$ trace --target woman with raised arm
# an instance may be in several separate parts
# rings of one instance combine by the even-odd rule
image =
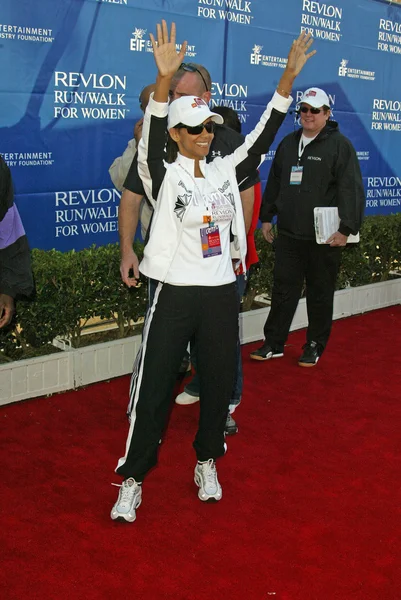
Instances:
[[[160,282],[146,320],[142,345],[137,357],[137,379],[132,383],[133,407],[125,454],[119,461],[116,470],[124,479],[111,514],[113,520],[134,521],[142,496],[142,482],[148,471],[156,464],[159,443],[167,418],[178,367],[189,340],[195,336],[198,355],[198,372],[200,380],[200,412],[198,429],[193,445],[197,458],[194,476],[200,501],[219,501],[222,497],[222,489],[218,480],[215,461],[225,453],[224,430],[236,368],[236,346],[238,331],[238,313],[234,268],[246,259],[246,236],[238,185],[249,171],[258,167],[262,154],[267,153],[291,103],[290,91],[295,78],[313,52],[307,53],[312,42],[308,35],[302,34],[293,42],[285,69],[277,89],[256,127],[233,154],[206,164],[206,159],[216,123],[222,123],[222,117],[212,112],[202,99],[192,96],[182,97],[167,105],[171,80],[185,57],[186,41],[176,52],[176,32],[174,22],[169,35],[166,21],[157,26],[157,44],[152,34],[151,39],[158,72],[155,91],[146,110],[141,141],[138,150],[138,166],[147,196],[155,207],[150,236],[140,268],[143,274]],[[176,148],[177,159],[169,164],[165,162],[166,129]]]

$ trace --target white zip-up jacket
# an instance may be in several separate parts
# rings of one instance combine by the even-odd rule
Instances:
[[[138,147],[138,171],[143,183],[146,195],[154,208],[154,212],[149,240],[144,251],[144,257],[140,264],[140,270],[145,276],[164,282],[180,244],[182,230],[185,226],[185,217],[195,191],[194,179],[188,173],[194,173],[194,161],[179,154],[175,162],[169,165],[164,159],[167,127],[168,103],[159,103],[153,100],[152,93],[145,114],[141,140]],[[205,159],[200,161],[200,170],[210,185],[225,196],[234,207],[235,215],[232,224],[232,231],[234,238],[232,256],[240,258],[245,272],[246,242],[246,235],[241,200],[238,185],[246,178],[248,173],[258,167],[270,147],[292,101],[291,97],[287,99],[275,93],[267,106],[254,130],[245,137],[245,142],[231,154],[223,158],[217,157],[208,165]],[[187,256],[189,267],[191,262],[191,256]]]

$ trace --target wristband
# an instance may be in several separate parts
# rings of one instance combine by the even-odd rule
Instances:
[[[277,92],[282,93],[288,97],[290,96],[291,92],[288,91],[283,89],[284,88],[277,88]]]

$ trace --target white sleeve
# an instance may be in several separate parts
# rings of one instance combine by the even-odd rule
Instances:
[[[167,126],[168,104],[154,101],[152,92],[145,112],[142,131],[142,136],[138,146],[138,172],[143,184],[146,195],[153,207],[155,207],[160,187],[164,178],[166,170],[165,161],[165,149]]]
[[[109,173],[112,181],[117,190],[122,191],[124,183],[136,152],[136,144],[135,139],[131,139],[128,144],[122,156],[116,158],[113,162],[109,169]]]
[[[236,167],[246,160],[250,153],[261,156],[266,154],[292,102],[292,97],[286,98],[275,92],[272,98],[267,105],[259,121],[254,129],[245,138],[244,143],[240,146],[231,154],[225,157],[223,160],[230,160]],[[249,165],[247,165],[247,170],[249,173]]]

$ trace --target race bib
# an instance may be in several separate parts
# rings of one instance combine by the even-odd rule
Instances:
[[[221,246],[220,234],[218,225],[214,225],[212,226],[200,228],[200,233],[202,250],[203,258],[206,258],[223,254],[222,253]]]

